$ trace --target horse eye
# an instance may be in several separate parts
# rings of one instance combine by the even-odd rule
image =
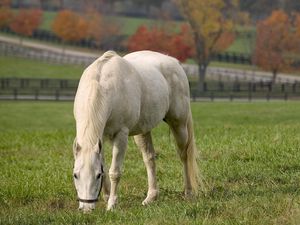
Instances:
[[[102,174],[100,173],[98,174],[97,174],[96,178],[97,180],[100,179],[100,178]]]
[[[78,177],[76,173],[74,173],[73,176],[75,179],[78,179]]]

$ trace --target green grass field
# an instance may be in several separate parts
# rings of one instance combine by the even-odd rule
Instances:
[[[77,209],[76,195],[72,181],[72,144],[75,132],[72,110],[72,103],[42,102],[2,102],[0,109],[0,224],[151,224],[298,224],[300,220],[300,120],[299,116],[300,104],[296,102],[242,103],[193,103],[192,107],[197,145],[201,151],[201,159],[199,165],[207,185],[207,192],[201,194],[192,201],[185,201],[182,197],[182,184],[181,165],[177,156],[172,138],[166,125],[162,125],[154,130],[154,144],[158,153],[157,172],[160,189],[160,197],[153,205],[146,207],[140,205],[146,194],[146,175],[141,156],[130,137],[129,144],[119,191],[119,204],[114,212],[106,212],[104,202],[100,200],[95,211],[87,215],[81,214]],[[110,147],[105,144],[105,151],[110,159]]]
[[[67,65],[51,64],[34,60],[15,57],[0,56],[0,65],[6,65],[4,66],[0,66],[0,77],[6,77],[13,78],[11,77],[24,78],[51,78],[72,79],[79,79],[84,69],[84,66],[74,65]]]

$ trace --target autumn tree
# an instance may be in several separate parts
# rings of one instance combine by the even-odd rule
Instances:
[[[22,44],[22,40],[23,36],[32,36],[34,30],[36,30],[39,26],[41,22],[42,16],[42,11],[38,9],[20,9],[17,14],[13,17],[12,21],[10,24],[10,29],[15,32],[15,33],[20,34],[20,41]]]
[[[104,17],[97,11],[93,9],[89,8],[88,8],[85,13],[84,17],[86,22],[87,22],[87,38],[93,41],[94,44],[99,47],[102,43],[103,45],[103,40],[110,40],[111,37],[119,34],[120,32],[120,28],[119,24],[115,22],[116,21],[110,18],[108,19]]]
[[[192,57],[193,53],[193,42],[190,37],[191,37],[189,29],[186,25],[182,25],[179,32],[173,32],[163,27],[154,26],[150,28],[145,27],[147,26],[142,25],[137,29],[136,33],[131,36],[128,41],[128,47],[127,45],[129,51],[150,50],[159,52],[167,54],[172,56],[176,58],[181,61],[185,61],[187,58]]]
[[[10,0],[0,0],[0,29],[4,27],[8,27],[13,17],[13,13],[11,9],[10,8]]]
[[[54,20],[52,24],[52,29],[55,34],[64,42],[74,42],[79,41],[87,37],[88,31],[88,24],[84,17],[70,10],[61,10],[57,15]]]
[[[263,69],[272,71],[273,75],[272,81],[275,82],[277,75],[280,70],[287,69],[290,67],[292,61],[290,56],[291,52],[295,47],[294,40],[296,40],[294,36],[295,34],[293,31],[293,25],[289,17],[285,12],[281,10],[277,10],[272,12],[271,16],[259,22],[257,26],[257,32],[256,45],[254,57],[254,62]]]
[[[238,4],[238,0],[226,0],[226,2],[222,0],[177,0],[178,4],[182,12],[190,26],[192,31],[195,44],[195,51],[196,49],[195,60],[199,67],[199,88],[202,92],[207,68],[213,56],[227,49],[231,45],[235,38],[233,30],[233,19],[229,16],[233,13],[226,13],[226,9],[232,11]]]
[[[86,13],[85,14],[85,19],[87,23],[87,38],[91,39],[98,47],[100,45],[104,35],[104,29],[103,19],[100,13],[92,9],[88,9]]]
[[[295,37],[297,40],[298,47],[297,49],[297,53],[300,53],[300,13],[296,13],[295,18],[294,24],[295,28]]]

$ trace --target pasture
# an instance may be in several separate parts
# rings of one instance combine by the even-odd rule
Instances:
[[[160,194],[159,200],[147,208],[140,205],[147,192],[146,174],[141,155],[131,139],[125,158],[124,171],[120,184],[119,195],[119,204],[114,212],[105,212],[105,203],[101,200],[92,214],[82,214],[77,211],[78,205],[72,179],[72,169],[73,163],[72,146],[75,130],[71,102],[7,102],[1,101],[0,107],[0,224],[173,224],[300,224],[300,102],[238,103],[193,103],[192,107],[197,145],[201,152],[199,163],[206,185],[206,191],[201,193],[193,201],[185,201],[182,197],[183,186],[181,165],[172,138],[166,125],[161,125],[154,130],[154,143],[157,153],[157,171]],[[105,145],[106,158],[110,158],[109,145]]]
[[[0,78],[4,77],[27,78],[49,78],[72,79],[79,79],[84,69],[83,66],[77,65],[70,65],[50,64],[46,62],[42,62],[30,59],[26,59],[17,57],[5,56],[0,56],[0,65],[6,65],[0,67]]]

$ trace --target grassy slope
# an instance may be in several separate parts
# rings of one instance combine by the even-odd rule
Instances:
[[[130,138],[119,193],[119,205],[114,213],[105,212],[105,204],[100,201],[95,212],[89,215],[82,215],[76,210],[77,204],[71,176],[73,162],[71,148],[74,135],[74,126],[71,103],[0,102],[0,169],[1,173],[0,188],[0,224],[85,224],[89,223],[106,224],[253,224],[296,224],[300,219],[300,195],[299,190],[300,168],[299,164],[300,156],[300,123],[299,118],[300,104],[296,102],[281,103],[277,102],[266,103],[197,103],[192,105],[197,144],[201,150],[201,159],[199,163],[207,184],[207,193],[190,202],[184,201],[181,196],[182,186],[181,167],[167,127],[163,125],[155,129],[154,142],[158,154],[157,167],[158,179],[161,192],[159,200],[151,206],[145,208],[140,205],[146,193],[146,182],[145,171],[140,154]],[[110,158],[110,151],[107,145],[105,150]]]
[[[75,65],[63,65],[51,64],[38,61],[20,58],[14,57],[6,57],[0,56],[0,65],[4,65],[0,67],[0,77],[8,77],[39,78],[58,78],[75,79],[79,79],[83,71],[83,67]]]

